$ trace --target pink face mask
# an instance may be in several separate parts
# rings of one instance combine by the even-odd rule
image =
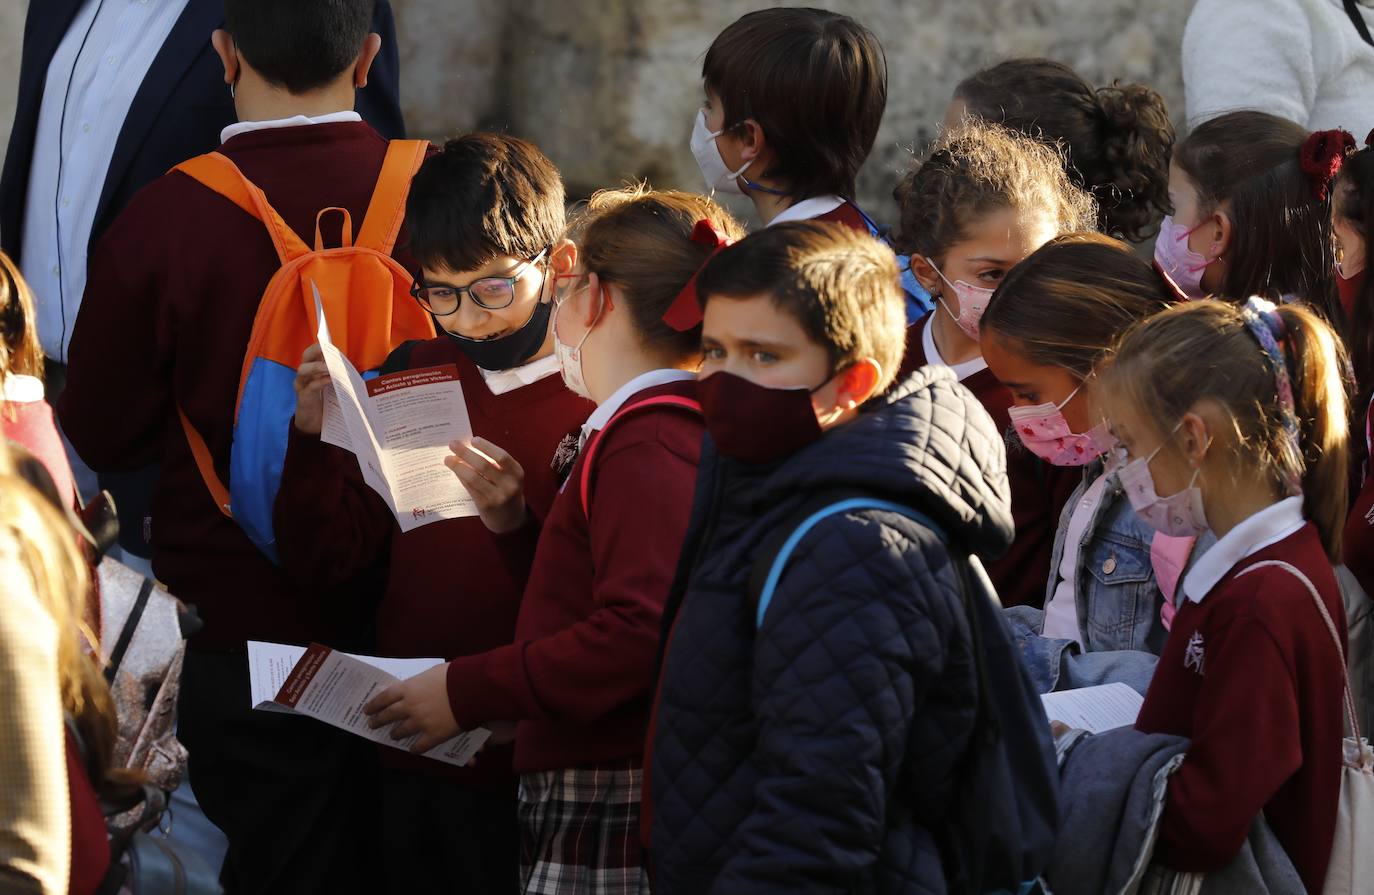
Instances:
[[[1196,484],[1201,469],[1195,470],[1187,486],[1174,495],[1162,498],[1157,494],[1149,464],[1168,440],[1163,443],[1147,456],[1135,459],[1123,466],[1117,474],[1134,510],[1159,533],[1174,537],[1197,537],[1208,529],[1201,491]],[[1170,436],[1178,432],[1178,426]]]
[[[944,310],[970,339],[978,342],[980,334],[980,320],[995,290],[988,288],[974,286],[961,280],[951,283],[928,258],[926,260],[959,300],[960,311],[955,315],[940,294],[934,296]]]
[[[1095,460],[1112,448],[1114,442],[1106,423],[1100,423],[1085,433],[1073,433],[1061,410],[1081,391],[1081,385],[1059,404],[1048,403],[1025,407],[1012,406],[1008,412],[1022,444],[1039,458],[1055,466],[1066,467],[1083,466]]]
[[[1201,224],[1191,229],[1176,223],[1170,215],[1165,215],[1155,242],[1154,257],[1156,262],[1189,298],[1204,297],[1201,281],[1204,271],[1214,260],[1190,250],[1187,239]],[[1219,248],[1214,244],[1212,250]]]

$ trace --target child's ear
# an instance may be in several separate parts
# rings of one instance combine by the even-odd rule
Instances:
[[[554,274],[563,275],[572,273],[576,266],[578,255],[577,246],[570,240],[565,238],[554,245],[550,258],[550,266]]]
[[[1202,254],[1209,260],[1222,258],[1229,250],[1233,231],[1232,222],[1224,208],[1218,208],[1205,223],[1203,230],[1209,239]]]
[[[768,148],[766,136],[760,124],[752,119],[747,119],[736,128],[740,146],[740,160],[741,164],[755,161],[763,157]]]
[[[877,386],[883,375],[881,366],[874,358],[863,358],[853,364],[842,373],[837,396],[840,407],[845,410],[855,409],[871,398],[877,390]]]
[[[1201,413],[1190,411],[1183,416],[1178,442],[1190,469],[1200,468],[1212,443],[1208,422]]]
[[[380,51],[382,44],[381,38],[377,33],[373,32],[367,35],[355,66],[354,73],[354,85],[358,90],[367,86],[370,69]]]
[[[216,29],[211,36],[211,45],[221,60],[224,70],[224,80],[226,84],[231,85],[235,84],[239,75],[239,63],[235,43],[229,32],[223,29]]]
[[[932,296],[940,294],[942,283],[940,278],[933,265],[923,256],[913,253],[909,257],[911,271],[918,281]]]

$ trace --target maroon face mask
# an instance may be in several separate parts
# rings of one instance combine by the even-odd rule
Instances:
[[[812,391],[804,388],[786,389],[765,387],[731,373],[720,372],[700,380],[697,390],[707,427],[720,454],[746,463],[757,464],[770,463],[794,453],[819,439],[823,433],[811,402]]]

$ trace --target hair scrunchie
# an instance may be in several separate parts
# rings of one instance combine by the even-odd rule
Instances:
[[[1300,433],[1288,361],[1282,346],[1287,337],[1287,327],[1275,304],[1257,296],[1249,299],[1242,308],[1242,318],[1269,361],[1272,368],[1279,405],[1280,420],[1287,444],[1287,450],[1291,450],[1290,462],[1284,476],[1288,494],[1292,496],[1301,493],[1302,452],[1300,446]]]
[[[1300,167],[1309,180],[1314,198],[1319,202],[1325,202],[1328,196],[1331,183],[1343,164],[1346,156],[1358,147],[1353,136],[1342,128],[1313,132],[1302,145],[1299,153]]]

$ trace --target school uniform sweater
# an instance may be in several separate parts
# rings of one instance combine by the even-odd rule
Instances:
[[[248,639],[346,644],[355,620],[343,618],[355,594],[311,592],[294,582],[255,547],[237,525],[218,510],[199,473],[176,415],[179,406],[204,438],[223,482],[229,480],[228,464],[241,366],[261,295],[280,264],[264,225],[223,197],[176,171],[142,189],[103,237],[92,260],[87,289],[70,346],[68,384],[57,405],[62,427],[83,460],[99,472],[128,471],[161,461],[161,474],[152,499],[153,571],[180,599],[196,604],[206,625],[191,643],[201,649],[242,651]],[[255,131],[231,138],[219,148],[256,184],[297,235],[313,236],[317,212],[326,206],[344,206],[357,226],[363,220],[388,144],[367,124],[348,122]],[[325,221],[326,244],[338,239],[337,223]]]
[[[1012,430],[1009,410],[1013,403],[1011,394],[979,359],[978,364],[960,365],[961,383],[973,392],[1004,435],[1016,536],[1010,550],[1001,559],[986,566],[1003,606],[1028,605],[1039,607],[1043,605],[1050,574],[1054,542],[1061,511],[1081,480],[1081,469],[1054,466],[1041,460],[1024,447]],[[899,382],[917,369],[930,363],[925,343],[925,331],[937,309],[908,328],[905,354],[898,376]]]
[[[1314,524],[1300,522],[1301,507],[1288,507],[1302,526],[1281,540],[1243,555],[1220,570],[1207,569],[1249,551],[1223,538],[1188,572],[1180,607],[1135,726],[1143,732],[1180,735],[1191,739],[1184,763],[1170,780],[1155,857],[1179,871],[1209,872],[1225,865],[1237,855],[1254,819],[1261,811],[1310,892],[1321,892],[1333,840],[1339,791],[1343,726],[1342,703],[1343,669],[1328,631],[1306,587],[1287,571],[1267,566],[1238,578],[1238,572],[1263,560],[1280,559],[1300,568],[1315,584],[1344,644],[1344,615],[1337,583]],[[1204,595],[1197,594],[1199,576],[1217,579]],[[1280,514],[1283,503],[1269,509]]]
[[[525,773],[626,760],[641,763],[663,604],[674,574],[691,510],[704,426],[701,416],[674,407],[641,411],[609,428],[595,455],[588,513],[584,515],[578,488],[587,452],[579,457],[543,525],[516,626],[515,643],[482,654],[456,659],[449,666],[449,691],[455,718],[464,729],[492,720],[519,720],[515,744],[515,771]],[[694,379],[645,388],[625,401],[627,406],[657,395],[696,396]]]
[[[481,653],[512,642],[525,576],[509,570],[495,538],[477,516],[443,520],[402,533],[385,501],[363,481],[355,455],[296,430],[293,425],[274,514],[280,555],[287,571],[301,580],[341,584],[382,562],[389,571],[377,616],[377,652],[384,656],[453,658]],[[547,516],[559,484],[552,463],[561,441],[577,430],[594,405],[570,392],[557,374],[495,396],[480,371],[451,338],[442,336],[397,353],[383,368],[387,371],[456,364],[474,434],[507,450],[523,468],[526,504],[535,518]],[[382,764],[467,784],[491,784],[509,780],[510,749],[495,750],[471,767],[460,768],[389,748],[379,749]]]

